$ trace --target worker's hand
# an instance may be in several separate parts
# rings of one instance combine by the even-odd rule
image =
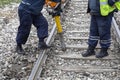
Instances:
[[[62,13],[61,4],[59,3],[54,7],[47,7],[47,9],[48,13],[54,17],[55,16],[60,16],[61,11]]]
[[[46,5],[52,7],[50,8],[54,8],[59,2],[55,2],[52,0],[45,0],[45,3]]]

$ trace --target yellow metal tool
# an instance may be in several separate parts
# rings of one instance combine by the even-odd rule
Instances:
[[[54,18],[56,23],[57,31],[58,33],[62,33],[63,29],[62,31],[62,28],[60,20],[60,16],[55,16]]]
[[[45,1],[47,6],[47,7],[51,7],[49,8],[48,9],[49,14],[50,12],[53,17],[55,21],[57,29],[57,32],[59,36],[59,39],[61,43],[62,50],[65,51],[66,50],[66,46],[64,42],[63,33],[62,27],[61,24],[60,15],[61,14],[56,12],[58,11],[59,12],[59,8],[61,7],[60,4],[60,2],[57,3],[51,0],[47,0]],[[51,8],[51,10],[49,9]]]
[[[62,50],[65,51],[66,49],[66,47],[63,36],[63,32],[60,19],[60,16],[54,16],[55,22],[56,22],[57,32],[59,36],[59,39],[61,43]]]

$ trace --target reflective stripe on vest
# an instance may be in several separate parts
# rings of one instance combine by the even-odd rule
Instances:
[[[100,0],[100,11],[102,16],[106,16],[116,8],[114,7],[112,7],[108,5],[108,0]]]

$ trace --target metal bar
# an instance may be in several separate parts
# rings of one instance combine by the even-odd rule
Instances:
[[[36,63],[33,68],[28,80],[35,80],[35,76],[37,75],[37,72],[39,68],[42,63],[42,60],[45,54],[46,50],[45,50],[41,53],[43,54],[40,54],[36,62]],[[50,44],[49,43],[54,33],[56,28],[56,24],[54,24],[54,25],[47,40],[46,43],[46,44]],[[41,71],[40,70],[40,72],[41,72]]]
[[[119,27],[116,22],[114,18],[112,18],[113,26],[112,26],[114,29],[117,35],[117,37],[119,41],[120,44],[120,32]]]

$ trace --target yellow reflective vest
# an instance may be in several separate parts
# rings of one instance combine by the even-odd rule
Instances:
[[[116,2],[115,1],[115,5],[118,10],[120,10],[120,1]]]
[[[119,11],[120,9],[120,2],[118,1],[119,2],[114,2],[116,3],[112,6],[111,7],[108,3],[108,0],[100,0],[100,12],[102,16],[106,16],[110,13],[117,8]]]

